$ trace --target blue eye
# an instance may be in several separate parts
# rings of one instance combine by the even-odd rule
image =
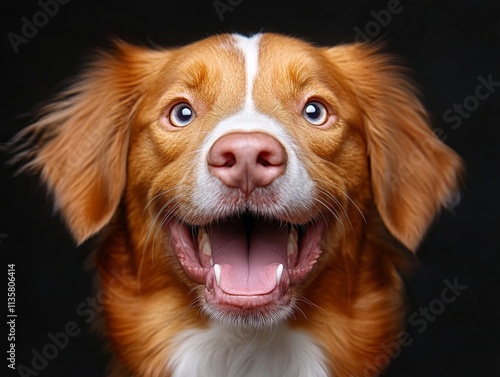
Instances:
[[[173,107],[169,115],[169,119],[172,125],[176,127],[184,127],[190,124],[194,120],[195,116],[194,110],[192,108],[189,104],[183,102],[178,104]]]
[[[315,101],[310,101],[305,105],[302,113],[305,119],[311,124],[319,126],[325,124],[328,119],[328,113],[324,105],[319,102]]]

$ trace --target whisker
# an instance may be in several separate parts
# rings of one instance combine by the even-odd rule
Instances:
[[[331,182],[321,179],[316,178],[315,181],[319,183],[322,183],[326,185],[332,185],[335,189],[339,191],[350,201],[360,214],[363,219],[364,222],[367,223],[365,215],[363,213],[359,207],[351,197],[346,193],[344,189],[343,189],[338,185],[334,183],[336,182]],[[325,194],[330,193],[320,186],[318,186]]]
[[[152,221],[150,222],[149,227],[147,234],[146,240],[143,246],[142,254],[138,269],[138,274],[139,288],[140,290],[140,284],[144,262],[145,260],[146,250],[150,244],[152,235],[154,234],[153,241],[151,247],[151,253],[153,264],[154,266],[154,251],[156,239],[161,229],[165,223],[165,218],[168,222],[171,212],[174,210],[171,208],[165,213],[165,209],[177,198],[173,196],[161,206],[161,207],[156,213]],[[145,213],[147,206],[151,204],[155,200],[156,200],[177,189],[179,187],[177,186],[170,189],[161,192],[151,199],[145,207],[143,214]],[[159,219],[162,214],[164,214],[164,216],[160,222]],[[156,227],[156,231],[152,230]]]
[[[173,207],[164,215],[158,226],[153,239],[151,251],[152,255],[153,258],[154,256],[154,250],[156,243],[157,238],[165,224],[172,219],[173,215],[173,213],[180,205],[179,203],[175,203]],[[180,221],[177,217],[175,220],[177,224]],[[173,199],[169,201],[170,203]],[[166,203],[165,207],[168,203]],[[153,261],[154,263],[154,258]]]
[[[355,207],[358,211],[363,219],[364,223],[367,224],[367,221],[365,216],[359,207],[354,201],[347,193],[343,192],[342,192],[346,197]]]
[[[272,334],[271,335],[267,341],[264,345],[263,347],[265,347],[270,344],[270,343],[273,339],[275,336],[277,332],[278,326],[277,324],[274,324],[271,328],[270,330],[272,330]]]
[[[166,194],[173,189],[169,189],[171,190],[164,190],[160,192],[153,197],[149,200],[148,201],[144,207],[142,214],[143,217],[146,212],[148,207],[157,199],[158,199]]]
[[[144,243],[143,253],[149,242],[153,228],[157,223],[158,220],[160,216],[168,205],[174,200],[175,200],[175,197],[173,197],[165,203],[163,205],[157,212],[153,220],[150,225],[149,230],[148,228],[148,233],[145,244]]]
[[[303,302],[319,311],[324,314],[327,314],[327,312],[322,308],[318,305],[314,303],[310,300],[305,297],[306,296],[300,295],[298,298],[299,301]]]
[[[324,193],[327,197],[333,200],[336,205],[342,209],[346,217],[350,224],[351,229],[353,229],[353,226],[347,213],[347,212],[338,199],[336,198],[330,193],[324,189],[320,187],[319,186],[320,192]],[[339,213],[335,210],[335,213],[337,213],[338,217],[336,217],[339,222],[341,222]],[[332,207],[325,205],[325,207],[334,209]]]
[[[297,312],[301,313],[305,320],[307,320],[307,317],[304,311],[296,304],[293,305],[294,311],[298,311]]]
[[[317,198],[313,199],[318,203],[324,206],[334,217],[338,222],[342,228],[345,236],[345,227],[343,222],[339,215],[335,209],[329,206],[321,200]],[[322,215],[326,222],[326,219],[323,214]]]

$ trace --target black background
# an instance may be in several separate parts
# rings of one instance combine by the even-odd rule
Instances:
[[[243,0],[219,17],[212,1],[97,1],[71,0],[60,8],[16,54],[7,33],[22,34],[23,16],[30,20],[42,9],[36,0],[28,1],[3,1],[1,11],[1,56],[3,80],[2,88],[0,142],[5,142],[29,123],[34,106],[58,92],[68,78],[76,74],[92,48],[105,45],[109,36],[117,36],[131,42],[169,46],[185,44],[219,32],[255,33],[261,31],[283,32],[322,45],[354,41],[356,27],[388,42],[387,50],[404,58],[422,89],[424,103],[432,115],[433,127],[442,129],[444,141],[460,154],[466,162],[467,174],[461,202],[453,212],[443,213],[430,230],[418,253],[422,268],[408,281],[408,294],[411,304],[410,313],[418,313],[419,308],[431,308],[440,297],[447,279],[468,287],[423,327],[408,324],[412,344],[401,349],[388,371],[387,376],[406,376],[447,377],[500,376],[500,250],[499,193],[500,85],[466,117],[460,117],[460,124],[442,119],[446,111],[474,96],[480,77],[500,82],[500,1],[461,1],[399,0],[403,11],[392,15],[387,25],[374,25],[374,13],[387,9],[388,1],[259,1]],[[71,320],[81,331],[39,372],[39,376],[100,376],[107,360],[101,341],[91,331],[86,317],[77,312],[77,308],[92,297],[92,275],[83,268],[91,248],[88,244],[77,249],[58,216],[52,214],[51,204],[36,178],[13,176],[14,170],[2,164],[0,181],[0,252],[7,255],[6,263],[16,263],[17,300],[16,339],[17,363],[32,367],[33,350],[41,352],[50,341],[49,334],[60,333]]]

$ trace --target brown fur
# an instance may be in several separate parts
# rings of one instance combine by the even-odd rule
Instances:
[[[233,50],[216,47],[228,43],[230,36],[222,35],[178,49],[154,51],[117,42],[116,51],[100,56],[71,89],[47,108],[44,116],[19,136],[35,144],[19,156],[31,159],[26,168],[39,170],[78,244],[106,227],[96,261],[105,300],[106,331],[119,361],[135,376],[164,376],[173,336],[184,328],[208,325],[195,304],[201,289],[186,276],[170,251],[168,237],[163,234],[160,211],[166,205],[172,215],[180,214],[196,223],[205,221],[192,212],[188,194],[192,191],[193,152],[218,121],[240,108],[245,79],[240,55]],[[317,206],[308,214],[296,214],[294,220],[322,217],[329,219],[329,229],[322,243],[323,252],[312,273],[296,293],[299,310],[289,325],[307,330],[325,351],[334,377],[363,376],[367,365],[380,370],[381,345],[394,341],[401,330],[404,313],[402,284],[398,272],[403,260],[397,240],[414,251],[434,216],[456,190],[461,160],[431,132],[426,114],[410,83],[391,58],[366,45],[356,44],[321,49],[294,39],[266,33],[261,42],[261,58],[253,92],[258,110],[279,120],[294,139],[316,187]],[[193,126],[179,131],[166,131],[157,120],[170,106],[183,97],[191,101],[199,114]],[[311,93],[339,116],[336,125],[327,129],[313,129],[299,115]]]

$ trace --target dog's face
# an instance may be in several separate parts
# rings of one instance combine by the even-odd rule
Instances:
[[[81,242],[107,224],[113,216],[126,229],[143,291],[164,289],[174,277],[196,294],[202,307],[211,317],[238,324],[264,326],[288,318],[303,291],[336,263],[356,260],[374,216],[381,219],[393,236],[410,249],[414,250],[439,207],[447,201],[455,188],[460,161],[427,127],[425,113],[409,86],[388,58],[363,45],[321,48],[290,38],[269,34],[248,38],[232,35],[219,35],[179,49],[154,51],[121,45],[115,54],[103,56],[75,88],[69,101],[62,101],[31,129],[49,133],[53,138],[38,147],[32,165],[39,167],[76,239]]]
[[[177,257],[185,275],[197,285],[205,310],[216,318],[230,318],[238,322],[266,323],[287,317],[291,312],[295,287],[303,283],[319,256],[327,228],[340,232],[348,223],[344,211],[360,221],[362,215],[350,200],[365,208],[369,198],[367,145],[354,119],[357,115],[347,92],[327,57],[303,43],[295,41],[286,45],[288,54],[276,56],[275,50],[286,47],[282,38],[256,36],[251,39],[224,35],[178,51],[156,76],[157,84],[146,95],[146,106],[138,111],[136,124],[144,125],[133,138],[128,160],[130,183],[127,191],[136,208],[148,208],[148,223],[152,224],[158,246],[168,255]]]

